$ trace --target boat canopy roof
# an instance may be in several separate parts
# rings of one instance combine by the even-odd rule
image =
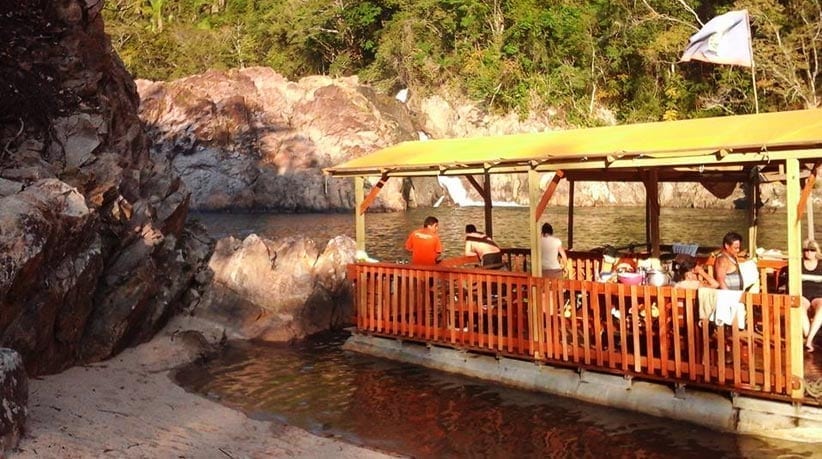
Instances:
[[[511,173],[533,170],[544,172],[562,170],[570,180],[640,180],[639,170],[658,169],[660,181],[744,181],[754,166],[764,179],[769,171],[777,172],[781,159],[796,158],[803,163],[818,163],[822,158],[822,109],[804,110],[659,122],[508,135],[403,142],[325,169],[326,174],[334,176],[421,176]]]

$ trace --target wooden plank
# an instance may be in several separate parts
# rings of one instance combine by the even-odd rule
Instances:
[[[503,285],[502,281],[498,276],[497,280],[498,290],[498,296],[501,304],[504,296],[504,304],[506,304],[509,309],[509,315],[514,314],[517,322],[517,328],[514,335],[518,343],[517,352],[522,353],[523,349],[521,344],[525,338],[524,333],[525,328],[523,312],[519,306],[519,304],[515,304],[513,300],[513,289],[514,285],[510,283],[507,284],[507,288],[503,289]],[[510,320],[513,322],[514,318],[513,316]]]
[[[631,310],[632,308],[631,320],[633,328],[633,339],[634,347],[633,351],[634,357],[634,370],[638,373],[642,373],[640,337],[641,335],[639,325],[641,319],[638,310],[639,303],[638,305],[637,286],[629,286],[631,299],[630,304]]]
[[[738,314],[733,319],[731,325],[732,358],[733,384],[735,387],[739,387],[742,381],[741,372],[741,364],[743,359],[741,341],[741,335],[739,329],[742,324],[740,324]],[[750,317],[748,320],[752,320]]]
[[[684,315],[680,318],[680,310],[684,313],[684,309],[680,305],[679,289],[673,288],[671,291],[670,305],[671,325],[671,332],[673,336],[673,359],[675,378],[682,378],[682,361],[681,330],[682,324],[680,319],[685,319]],[[693,360],[693,355],[689,355],[689,362]]]
[[[367,210],[376,198],[376,197],[383,188],[385,184],[389,178],[387,174],[383,173],[378,182],[373,186],[368,195],[362,202],[357,204],[358,214],[363,216]]]
[[[615,341],[614,318],[612,314],[614,308],[612,295],[609,294],[606,289],[607,284],[596,284],[598,288],[598,293],[603,293],[605,306],[604,312],[606,317],[605,322],[606,326],[607,342],[608,349],[607,356],[608,367],[614,369],[616,364],[617,355],[615,347]]]
[[[552,300],[552,307],[550,314],[554,332],[551,334],[554,350],[552,354],[554,358],[564,360],[568,358],[565,354],[564,337],[565,336],[564,325],[564,321],[562,315],[563,303],[562,295],[563,281],[550,280],[549,283],[553,289],[551,294]]]
[[[784,347],[780,345],[776,347],[777,351],[774,353],[775,375],[775,379],[774,390],[778,393],[784,392],[786,385],[786,374],[784,370],[786,364],[784,356]],[[774,312],[773,316],[775,320],[775,325],[773,331],[773,341],[778,344],[782,341],[782,331],[784,324],[783,318],[786,314],[783,303],[780,298],[774,298]]]
[[[726,367],[727,369],[726,352],[726,345],[727,343],[725,335],[725,326],[717,326],[716,335],[717,333],[717,380],[719,384],[725,385],[727,382]]]
[[[573,213],[574,206],[575,184],[574,180],[569,180],[569,187],[568,210],[568,228],[567,247],[569,250],[573,248],[573,239],[574,217],[574,211]]]
[[[365,253],[365,220],[364,213],[356,212],[354,213],[355,219],[355,242],[357,254],[361,253]],[[364,177],[358,176],[354,178],[355,184],[355,208],[360,208],[364,200]]]
[[[661,287],[656,287],[656,301],[659,314],[657,320],[659,345],[660,351],[659,357],[661,364],[662,377],[669,377],[668,362],[670,358],[669,349],[669,342],[670,338],[668,329],[670,323],[667,319],[668,315],[668,309],[666,305],[669,301],[664,295]]]
[[[800,178],[799,161],[796,157],[785,159],[787,207],[787,234],[789,270],[788,277],[788,294],[798,297],[801,293],[800,272],[801,263],[801,217],[797,214],[800,210],[799,182]],[[799,345],[802,339],[802,313],[801,309],[790,308],[786,312],[786,342],[788,346],[786,385],[790,395],[794,399],[803,399],[805,390],[801,387],[793,387],[791,381],[795,379],[801,382],[804,378],[804,359],[803,346]]]
[[[629,368],[628,351],[628,345],[627,322],[628,318],[625,300],[625,294],[624,290],[625,286],[622,284],[607,284],[613,293],[613,291],[616,286],[618,297],[620,317],[619,321],[620,325],[620,336],[622,360],[622,368],[623,372],[627,372]]]
[[[710,322],[706,317],[705,319],[700,319],[699,323],[701,324],[702,334],[702,353],[704,382],[709,383],[711,380],[710,348],[710,335],[709,337]]]
[[[805,181],[805,185],[802,189],[797,205],[796,213],[797,217],[797,221],[801,220],[805,211],[808,207],[807,204],[813,189],[815,183],[819,165],[815,164]],[[808,237],[813,239],[813,232],[808,231]]]
[[[770,300],[774,297],[770,295],[762,295],[762,329],[763,349],[764,390],[771,393],[771,387],[774,380],[771,351],[772,335],[772,305]]]
[[[589,295],[580,287],[580,292],[582,319],[582,338],[584,363],[587,365],[591,365],[591,354],[590,349],[591,345],[590,341],[591,329],[591,325],[589,299]]]
[[[658,173],[657,169],[652,169],[647,172],[645,181],[646,195],[646,205],[648,218],[646,220],[647,236],[646,240],[650,245],[651,253],[653,257],[658,258],[660,254],[660,213],[658,177]]]
[[[600,367],[605,366],[605,357],[604,355],[602,317],[601,319],[602,312],[598,293],[596,290],[597,284],[591,282],[586,284],[588,289],[590,289],[588,296],[593,318],[593,326],[595,346],[595,352],[596,364]]]
[[[367,303],[368,313],[368,317],[367,330],[375,331],[376,322],[375,297],[376,292],[375,283],[375,277],[374,273],[370,270],[368,270],[367,281],[367,290],[368,294]]]
[[[645,314],[644,318],[645,324],[646,349],[647,367],[647,374],[655,374],[654,360],[655,358],[654,350],[655,348],[653,338],[654,338],[653,325],[654,320],[652,311],[654,304],[653,298],[650,293],[651,289],[648,285],[644,285],[636,288],[642,292]]]
[[[403,322],[401,329],[400,328],[402,336],[410,336],[410,326],[409,321],[410,319],[409,302],[408,303],[410,292],[408,270],[404,269],[399,269],[400,283],[400,290],[401,294],[400,299],[400,312]]]
[[[746,297],[745,305],[746,311],[746,338],[748,345],[748,378],[752,385],[754,384],[756,373],[758,352],[754,332],[756,324],[753,306],[753,297],[749,293]],[[763,343],[763,345],[768,343]]]
[[[536,223],[540,220],[544,212],[558,185],[564,176],[565,175],[562,170],[558,169],[551,181],[542,195],[536,208],[535,216],[534,216]]]

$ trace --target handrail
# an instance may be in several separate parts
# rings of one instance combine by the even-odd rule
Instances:
[[[556,364],[745,393],[772,398],[789,399],[793,383],[789,349],[801,342],[801,337],[790,336],[790,309],[799,307],[798,298],[776,294],[743,294],[744,325],[738,315],[731,326],[716,326],[706,317],[700,317],[700,305],[697,291],[670,287],[632,286],[583,280],[560,280],[535,277],[519,272],[381,263],[358,263],[349,266],[349,276],[354,281],[358,331]]]

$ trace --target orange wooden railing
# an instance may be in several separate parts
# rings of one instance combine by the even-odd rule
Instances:
[[[697,291],[667,287],[633,286],[577,280],[555,280],[533,277],[526,273],[449,267],[358,263],[349,266],[349,278],[354,280],[358,330],[362,332],[588,369],[787,399],[793,386],[789,349],[802,341],[790,335],[790,309],[798,306],[798,300],[785,295],[745,293],[742,299],[746,313],[744,328],[716,325],[699,317]]]
[[[568,265],[566,269],[566,274],[569,279],[576,280],[596,280],[602,269],[602,253],[594,251],[570,251],[566,252],[568,256]],[[759,259],[757,263],[760,275],[760,283],[761,293],[785,293],[779,283],[779,272],[787,265],[787,261]],[[530,249],[520,248],[502,248],[504,263],[514,272],[529,272],[530,262]],[[622,261],[634,265],[638,259],[647,258],[648,254],[635,253],[622,255],[614,265],[620,265]],[[707,255],[697,255],[697,262],[703,265],[709,275],[713,275],[713,257],[708,253]]]

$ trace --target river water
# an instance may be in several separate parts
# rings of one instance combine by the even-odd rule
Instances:
[[[189,390],[245,411],[254,418],[277,421],[297,426],[317,434],[392,453],[420,458],[599,457],[822,457],[822,446],[753,438],[716,432],[689,424],[597,406],[545,394],[523,391],[410,365],[344,351],[339,347],[347,335],[341,333],[319,336],[291,346],[232,341],[221,355],[204,364],[193,364],[179,369],[174,378]],[[367,215],[368,253],[382,260],[404,259],[401,245],[408,231],[419,226],[427,214],[438,216],[447,256],[461,255],[463,226],[470,221],[482,226],[482,208],[441,208],[408,211],[404,213]],[[231,235],[242,238],[253,232],[273,239],[303,233],[321,243],[339,234],[354,235],[352,215],[269,215],[205,214],[196,216],[216,238]],[[620,245],[644,241],[643,209],[629,208],[576,209],[575,218],[575,248],[584,249],[604,244]],[[688,242],[716,246],[729,229],[746,235],[744,211],[677,209],[663,211],[663,242]],[[527,246],[527,209],[495,209],[496,239],[504,246]],[[762,216],[760,247],[785,249],[784,213],[771,212]],[[549,209],[547,217],[564,240],[565,210]]]
[[[398,213],[366,213],[366,249],[370,256],[379,260],[392,261],[408,258],[402,247],[405,238],[410,231],[421,226],[426,215],[433,215],[440,220],[439,230],[446,256],[462,256],[465,224],[474,223],[482,232],[484,224],[484,216],[482,207],[440,208],[415,209]],[[323,245],[332,237],[343,234],[354,238],[354,214],[200,214],[193,217],[203,221],[215,237],[233,236],[242,238],[252,233],[271,238],[277,238],[299,234],[310,236]],[[601,207],[597,208],[576,208],[574,214],[574,234],[573,249],[584,250],[608,244],[619,247],[634,243],[645,243],[644,207]],[[738,231],[747,240],[747,218],[745,210],[717,209],[665,209],[661,213],[660,231],[662,243],[684,242],[713,247],[720,247],[722,238],[727,231]],[[504,207],[493,210],[494,239],[503,247],[528,247],[529,229],[527,208]],[[787,250],[785,210],[763,209],[760,216],[758,246],[768,249]],[[567,207],[548,207],[541,221],[552,223],[555,235],[567,241]],[[816,225],[815,240],[822,240],[822,227]],[[815,211],[814,215],[822,215],[822,208]],[[803,239],[806,227],[803,221]]]

